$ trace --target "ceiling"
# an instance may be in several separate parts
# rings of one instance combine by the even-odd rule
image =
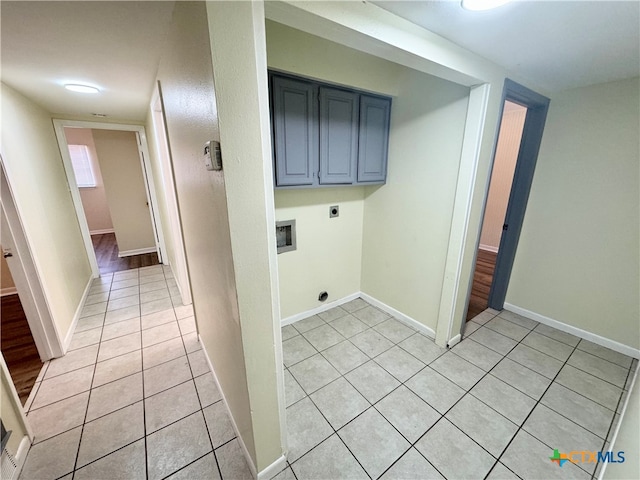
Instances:
[[[76,115],[99,113],[120,119],[143,120],[148,110],[163,44],[171,22],[174,2],[151,1],[147,2],[108,1],[104,2],[59,2],[3,1],[0,5],[1,31],[1,80],[53,113]],[[101,94],[78,94],[63,89],[64,83],[84,83],[101,88]]]
[[[505,68],[511,73],[549,91],[555,91],[638,76],[640,72],[640,4],[637,0],[625,1],[527,1],[519,0],[490,11],[474,12],[462,9],[458,0],[442,1],[376,1],[370,2],[433,32]]]
[[[174,1],[1,1],[1,80],[53,113],[84,116],[98,113],[124,120],[144,120],[153,88],[163,44],[170,27]],[[373,3],[432,31],[502,66],[520,78],[551,91],[638,76],[640,68],[640,3],[636,1],[621,2],[601,1],[570,1],[516,2],[488,12],[469,12],[460,8],[459,1],[377,1]],[[76,94],[63,89],[64,83],[88,83],[103,90],[99,95]]]

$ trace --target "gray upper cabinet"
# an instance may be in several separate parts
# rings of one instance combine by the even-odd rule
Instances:
[[[390,108],[391,99],[361,95],[360,100],[359,145],[357,182],[384,182],[386,178]]]
[[[292,76],[271,73],[271,104],[275,184],[277,188],[297,188],[337,185],[380,184],[386,181],[388,139],[389,135],[391,98],[367,94],[352,89],[336,87]]]
[[[314,185],[318,162],[317,87],[307,82],[273,76],[272,85],[273,92],[272,101],[276,182],[277,186],[304,185]]]
[[[324,87],[320,87],[319,101],[320,105],[320,184],[351,184],[355,182],[356,178],[358,147],[358,109],[359,97],[357,93]]]

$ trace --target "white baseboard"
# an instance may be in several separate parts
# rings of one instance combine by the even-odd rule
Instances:
[[[640,350],[590,332],[545,316],[509,303],[505,303],[504,308],[510,311],[557,329],[600,345],[628,356],[640,359]]]
[[[257,480],[269,480],[287,467],[286,461],[286,457],[283,455],[277,459],[277,460],[267,467],[258,473]]]
[[[432,339],[435,339],[435,331],[414,319],[374,298],[367,294],[361,292],[359,296],[364,300],[394,317],[398,320],[415,329]]]
[[[281,326],[285,326],[296,322],[341,305],[348,302],[360,297],[361,296],[360,292],[356,292],[340,299],[329,303],[323,304],[317,307],[288,317],[281,320]]]
[[[84,291],[81,299],[76,309],[71,325],[63,342],[62,346],[63,354],[66,354],[68,350],[70,344],[74,333],[87,297],[92,286],[93,276],[91,276],[88,281]]]
[[[104,229],[90,230],[90,235],[97,235],[102,234],[115,233],[115,230],[112,228],[108,228],[110,229]]]
[[[622,409],[620,413],[620,418],[619,418],[609,445],[609,451],[613,451],[616,443],[617,437],[624,419],[631,396],[633,391],[636,386],[638,375],[640,368],[636,368],[629,390]],[[597,480],[603,480],[605,471],[607,467],[609,462],[604,462]]]
[[[229,417],[230,419],[238,441],[245,456],[248,465],[254,478],[257,478],[257,472],[256,467],[243,440],[231,411],[223,390],[218,379],[210,358],[207,352],[201,337],[199,334],[198,337],[200,343],[209,368],[213,375],[217,388],[221,395]]]
[[[496,247],[488,245],[483,244],[479,244],[479,249],[480,249],[494,253],[498,253],[498,247]]]
[[[310,310],[305,311],[282,319],[281,323],[282,327],[288,325],[349,302],[357,298],[361,298],[367,302],[394,317],[403,323],[417,330],[430,338],[435,339],[435,331],[401,312],[389,306],[369,295],[362,292],[357,292],[337,300]]]
[[[0,289],[0,297],[8,296],[9,295],[13,295],[18,293],[16,287],[8,287]]]
[[[151,253],[157,252],[157,248],[155,247],[148,247],[146,248],[136,249],[123,251],[119,251],[118,256],[120,258],[136,255]]]
[[[365,301],[394,317],[403,323],[417,330],[428,337],[434,339],[436,338],[436,332],[430,328],[398,310],[363,292],[357,292],[329,303],[320,306],[282,319],[281,324],[283,327],[312,316],[339,306],[357,298],[361,298]]]
[[[451,348],[457,344],[462,340],[462,336],[460,333],[455,336],[451,338],[447,344],[448,347]]]

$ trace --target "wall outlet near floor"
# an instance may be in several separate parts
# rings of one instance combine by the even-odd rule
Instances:
[[[329,216],[330,218],[339,217],[339,206],[337,205],[333,206],[330,206],[329,211]]]

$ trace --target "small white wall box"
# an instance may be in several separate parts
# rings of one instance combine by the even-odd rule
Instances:
[[[280,221],[276,222],[276,229],[277,251],[278,254],[290,251],[296,250],[296,222],[294,218],[293,220]]]

